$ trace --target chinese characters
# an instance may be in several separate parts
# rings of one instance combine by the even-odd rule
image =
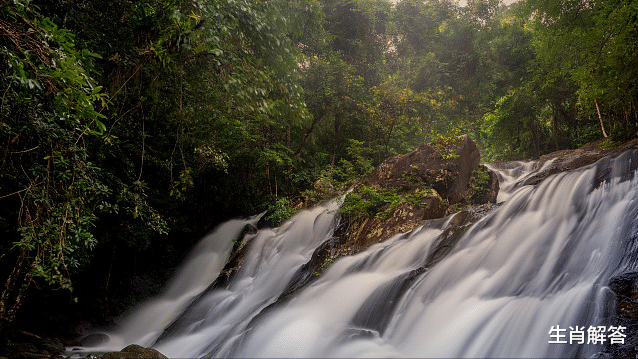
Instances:
[[[626,327],[622,326],[589,326],[586,331],[584,326],[569,327],[569,334],[567,334],[568,329],[557,325],[551,327],[549,333],[550,339],[547,343],[554,344],[605,344],[608,340],[610,344],[624,344]]]

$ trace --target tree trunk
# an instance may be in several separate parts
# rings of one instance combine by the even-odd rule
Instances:
[[[558,117],[558,111],[557,106],[553,105],[552,106],[552,113],[553,111],[552,118],[552,130],[554,134],[554,151],[557,151],[561,148],[559,148]]]
[[[294,157],[298,158],[299,157],[300,157],[305,146],[311,135],[314,131],[315,127],[318,122],[320,117],[318,116],[314,118],[313,119],[313,120],[310,127],[306,132],[306,133],[299,146]]]
[[[601,128],[602,132],[604,138],[607,138],[608,136],[606,132],[601,114],[597,101],[595,101],[595,105],[600,123]]]

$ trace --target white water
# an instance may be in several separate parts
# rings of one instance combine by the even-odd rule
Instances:
[[[121,348],[131,343],[147,343],[154,340],[188,305],[196,296],[204,291],[217,277],[219,273],[229,259],[234,243],[246,226],[256,226],[262,215],[258,215],[246,220],[231,220],[221,225],[213,232],[203,238],[194,248],[182,267],[169,283],[161,295],[139,307],[127,315],[119,333],[110,335],[110,341],[107,348],[111,350],[117,347]]]
[[[405,235],[398,235],[361,253],[335,261],[318,281],[296,293],[292,299],[260,315],[261,311],[277,299],[295,273],[311,256],[315,248],[330,237],[336,223],[335,203],[299,213],[280,228],[259,231],[240,271],[227,288],[207,292],[186,311],[187,305],[213,281],[223,264],[216,259],[214,264],[187,262],[186,268],[161,297],[143,307],[115,334],[107,347],[92,350],[119,350],[128,343],[152,346],[171,357],[587,357],[603,349],[600,345],[550,344],[550,327],[611,325],[609,278],[619,273],[623,252],[632,245],[638,208],[637,179],[625,173],[632,160],[629,155],[615,160],[606,160],[582,170],[552,176],[536,187],[526,186],[511,190],[528,172],[511,170],[501,171],[503,204],[470,228],[446,257],[423,273],[407,279],[411,271],[421,267],[438,242],[446,222],[434,221]],[[213,234],[225,249],[240,232],[220,230]],[[181,318],[157,341],[164,330],[175,318]],[[604,174],[610,179],[600,184],[597,178]]]

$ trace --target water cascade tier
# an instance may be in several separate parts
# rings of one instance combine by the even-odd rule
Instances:
[[[574,171],[555,174],[534,185],[523,185],[534,165],[532,161],[489,166],[500,177],[499,205],[467,229],[441,259],[428,263],[455,215],[429,222],[408,232],[396,235],[357,254],[326,263],[327,271],[283,300],[279,300],[286,287],[321,244],[331,239],[339,222],[338,200],[298,213],[280,227],[249,232],[250,243],[240,270],[223,286],[214,285],[217,275],[228,259],[234,242],[258,219],[228,221],[204,239],[162,295],[137,309],[119,328],[109,333],[110,341],[102,347],[84,349],[92,351],[113,351],[132,343],[154,348],[172,358],[237,357],[456,357],[589,357],[610,348],[612,337],[588,343],[588,327],[615,327],[615,295],[608,285],[613,278],[636,271],[636,241],[638,234],[638,180],[635,175],[638,153],[632,150]],[[585,334],[582,345],[577,334]],[[615,330],[618,341],[622,332]]]

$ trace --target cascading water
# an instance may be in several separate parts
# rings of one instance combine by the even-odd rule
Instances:
[[[195,247],[183,266],[169,283],[161,295],[141,306],[128,315],[119,333],[110,335],[108,347],[122,347],[130,343],[144,343],[154,340],[170,323],[174,321],[190,302],[206,289],[215,278],[228,260],[236,238],[247,228],[254,228],[262,215],[258,215],[246,220],[231,220],[221,225],[213,232],[202,239]]]
[[[260,230],[253,240],[241,269],[225,288],[205,290],[224,264],[194,264],[193,259],[162,296],[141,308],[112,338],[107,347],[91,350],[117,350],[130,343],[151,346],[170,357],[588,357],[602,350],[602,344],[554,343],[550,332],[555,326],[565,327],[613,326],[613,294],[606,286],[612,276],[636,269],[636,262],[625,259],[634,256],[638,224],[638,179],[634,176],[638,153],[628,152],[614,159],[606,158],[587,168],[551,176],[537,186],[517,186],[533,167],[532,163],[520,163],[512,168],[499,170],[502,204],[468,229],[447,256],[427,269],[425,261],[435,248],[451,218],[431,222],[406,234],[397,235],[358,254],[336,260],[317,281],[294,293],[290,299],[272,306],[299,268],[309,260],[314,250],[331,236],[337,222],[336,204],[332,203],[299,213],[280,228]],[[240,222],[232,222],[234,230],[226,233],[220,227],[213,236],[221,243],[218,258],[228,258],[228,245],[239,233]]]

